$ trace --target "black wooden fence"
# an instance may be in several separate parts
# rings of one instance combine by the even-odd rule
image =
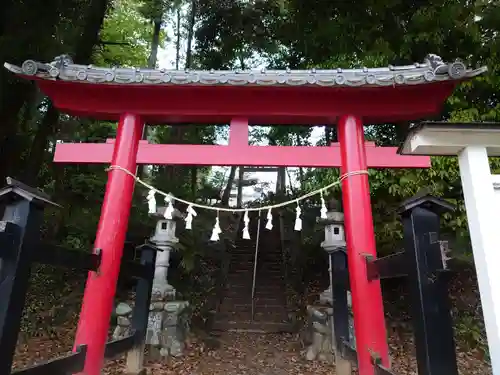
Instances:
[[[11,178],[7,178],[7,186],[0,190],[0,205],[3,209],[3,216],[0,224],[0,375],[66,375],[83,371],[86,353],[86,345],[81,345],[71,354],[22,369],[12,370],[12,364],[18,337],[29,282],[31,265],[35,262],[98,272],[101,258],[99,248],[92,253],[80,252],[55,246],[41,245],[39,232],[45,205],[56,205],[43,193],[27,186]],[[141,254],[140,263],[123,262],[122,266],[129,275],[138,279],[136,289],[136,300],[131,323],[131,334],[121,339],[109,342],[106,346],[105,357],[110,359],[142,344],[146,334],[156,252],[161,250],[148,243],[140,246]]]
[[[411,297],[411,307],[419,375],[458,375],[454,338],[447,284],[448,276],[447,257],[439,241],[440,215],[455,208],[444,200],[430,196],[421,196],[409,199],[402,204],[399,212],[403,222],[405,250],[389,256],[377,259],[367,257],[366,261],[369,280],[398,277],[406,277]],[[352,362],[358,361],[356,352],[349,342],[349,316],[347,301],[347,291],[349,287],[347,268],[347,256],[345,248],[332,248],[328,251],[332,261],[332,277],[334,339],[335,353]],[[378,375],[389,375],[395,373],[381,365],[376,353],[373,353],[374,372]]]

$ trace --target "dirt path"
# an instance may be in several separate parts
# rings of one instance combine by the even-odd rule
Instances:
[[[150,362],[146,365],[150,375],[292,375],[330,375],[334,374],[333,366],[325,365],[314,362],[308,362],[303,359],[292,336],[287,334],[278,335],[274,334],[225,333],[217,339],[221,346],[214,350],[205,350],[203,345],[199,343],[192,343],[185,357],[177,359],[171,359],[163,363]],[[118,374],[124,364],[120,361],[107,367],[105,374]]]
[[[222,344],[220,348],[204,358],[193,371],[193,375],[297,375],[301,374],[305,375],[312,374],[318,375],[327,374],[332,374],[333,367],[305,361],[300,355],[298,348],[291,335],[252,334],[242,333],[226,333],[220,340]]]

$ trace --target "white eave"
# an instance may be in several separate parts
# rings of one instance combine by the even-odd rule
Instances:
[[[398,151],[399,154],[408,155],[429,155],[434,156],[438,155],[447,156],[458,155],[466,146],[477,146],[486,147],[489,156],[500,156],[500,123],[458,123],[426,122],[412,128]]]

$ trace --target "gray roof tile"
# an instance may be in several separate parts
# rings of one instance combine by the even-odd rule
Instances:
[[[5,68],[14,73],[46,79],[95,83],[157,85],[225,85],[236,86],[240,85],[267,86],[307,86],[372,87],[400,85],[411,85],[445,81],[459,80],[476,76],[485,72],[488,68],[469,69],[460,60],[450,63],[445,63],[438,55],[428,55],[423,63],[404,66],[391,66],[382,68],[336,69],[324,70],[320,69],[300,70],[247,70],[243,71],[233,70],[178,70],[135,68],[104,68],[74,64],[70,57],[66,55],[56,57],[52,63],[42,63],[31,60],[26,60],[21,67],[5,63]]]

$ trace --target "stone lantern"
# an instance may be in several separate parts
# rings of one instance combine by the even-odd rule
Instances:
[[[172,356],[182,356],[189,328],[188,301],[182,301],[176,300],[176,290],[168,281],[168,273],[170,254],[175,248],[180,240],[175,236],[176,228],[176,221],[183,217],[179,210],[174,210],[173,219],[165,219],[164,214],[166,207],[158,207],[156,213],[150,215],[157,219],[154,235],[148,240],[163,251],[157,252],[151,298],[145,342],[149,347],[150,355],[159,355],[163,357]],[[132,313],[132,303],[120,303],[115,311],[118,316],[118,325],[113,336],[118,339],[130,333]],[[138,364],[142,365],[143,348],[138,348],[136,352],[137,358],[131,355],[132,368]]]
[[[321,243],[321,247],[328,253],[330,282],[329,288],[324,291],[320,294],[320,303],[333,306],[332,285],[332,280],[331,276],[332,268],[332,259],[331,255],[333,252],[345,250],[346,248],[345,232],[344,227],[344,215],[340,208],[339,202],[333,199],[328,202],[327,218],[320,221],[325,224],[325,240]],[[351,345],[356,346],[354,328],[351,293],[347,290],[347,301],[349,312],[349,338]]]
[[[155,299],[162,299],[171,300],[175,299],[175,295],[176,291],[174,287],[168,283],[168,272],[170,253],[175,247],[180,240],[175,236],[176,228],[176,219],[180,218],[180,213],[174,210],[173,219],[165,219],[163,215],[166,207],[158,207],[157,214],[151,215],[159,218],[157,222],[154,234],[149,241],[159,248],[163,250],[157,254],[153,284],[152,293]]]
[[[157,213],[151,216],[159,218],[156,224],[154,235],[149,239],[152,243],[163,251],[157,253],[152,291],[150,311],[148,319],[148,327],[146,337],[146,344],[150,344],[152,348],[160,349],[160,355],[164,357],[171,355],[176,356],[182,355],[184,344],[189,326],[184,313],[189,305],[187,301],[179,301],[175,300],[176,294],[176,290],[168,281],[168,270],[170,257],[170,253],[174,250],[179,241],[175,234],[176,230],[176,221],[182,218],[182,214],[178,210],[174,210],[172,219],[164,219],[164,213],[167,207],[157,207]]]
[[[320,245],[328,254],[329,263],[330,287],[320,294],[320,303],[315,306],[308,306],[308,340],[310,344],[307,349],[305,355],[307,360],[318,360],[333,363],[339,360],[335,355],[335,350],[332,344],[334,339],[333,308],[332,283],[332,253],[344,250],[346,246],[344,226],[344,216],[340,209],[339,203],[333,199],[328,202],[327,206],[328,210],[326,214],[326,218],[318,218],[317,222],[324,225],[324,240]]]

